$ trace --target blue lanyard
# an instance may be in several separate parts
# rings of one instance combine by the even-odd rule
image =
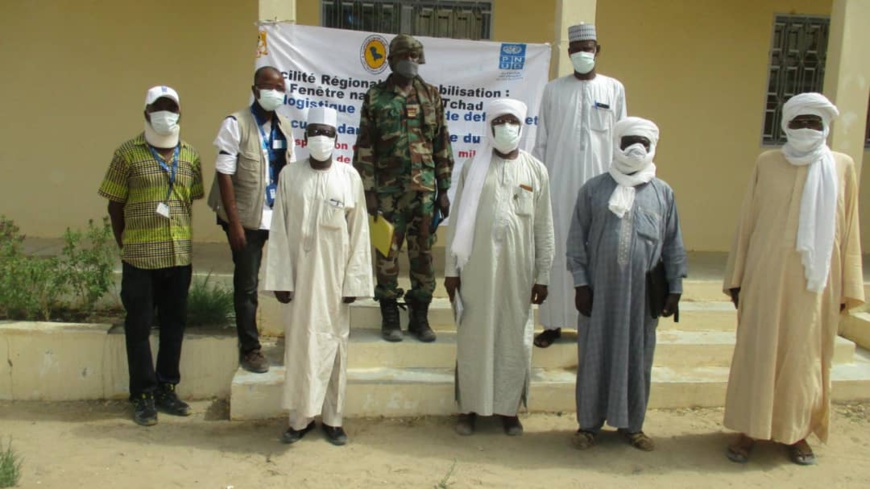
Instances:
[[[169,175],[169,187],[166,198],[163,201],[168,202],[172,192],[177,173],[180,150],[180,144],[175,147],[171,170],[154,148],[149,145],[149,149],[155,159],[163,170]]]
[[[276,135],[276,127],[278,123],[277,118],[272,122],[270,134],[268,140],[264,130],[258,119],[253,107],[250,108],[252,115],[253,115],[261,137],[261,146],[267,153],[269,161],[270,173],[270,184],[275,184],[277,180],[275,172],[276,163],[276,159],[272,143],[275,139]]]

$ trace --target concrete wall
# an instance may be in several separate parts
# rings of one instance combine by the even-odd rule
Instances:
[[[84,226],[89,218],[105,216],[106,202],[95,193],[117,146],[142,131],[144,95],[148,87],[165,83],[178,89],[182,101],[182,136],[201,151],[207,183],[211,184],[215,155],[211,143],[223,116],[247,103],[253,70],[258,0],[239,0],[217,4],[207,0],[4,0],[0,5],[0,92],[5,93],[0,128],[0,163],[4,176],[0,180],[0,213],[15,219],[28,236],[58,237],[67,226]],[[195,204],[195,240],[223,240],[212,213],[202,202]]]
[[[207,0],[137,2],[133,0],[6,0],[0,4],[0,90],[7,94],[4,113],[12,115],[0,120],[0,165],[7,176],[0,180],[0,212],[16,220],[28,236],[58,237],[67,226],[83,226],[88,219],[105,216],[105,201],[95,194],[116,145],[141,131],[143,91],[160,82],[174,86],[181,93],[183,136],[200,150],[207,187],[213,179],[214,152],[211,143],[221,118],[249,101],[258,0],[244,0],[222,3],[219,8]],[[660,174],[677,192],[687,247],[694,250],[726,250],[729,246],[742,194],[760,145],[771,29],[775,13],[829,15],[831,2],[812,0],[735,0],[731,1],[661,0],[600,0],[596,20],[603,50],[599,63],[600,72],[619,78],[627,88],[629,113],[654,119],[663,130],[658,159]],[[493,38],[498,41],[553,42],[556,1],[496,0],[493,15]],[[195,204],[194,232],[196,241],[225,240],[203,202]],[[320,0],[297,0],[297,23],[309,25],[320,24]],[[870,196],[862,199],[863,216],[870,215]],[[864,241],[870,246],[870,230]]]
[[[597,21],[599,41],[603,46],[599,71],[619,78],[626,87],[629,114],[653,119],[661,128],[661,140],[656,159],[660,176],[675,188],[686,244],[689,249],[712,251],[729,249],[744,189],[756,157],[763,149],[761,143],[769,53],[774,15],[780,13],[830,15],[830,2],[813,0],[741,0],[719,1],[673,0],[609,0],[598,2]]]

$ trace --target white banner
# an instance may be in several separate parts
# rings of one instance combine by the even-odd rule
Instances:
[[[359,112],[366,92],[370,86],[386,79],[390,72],[386,58],[391,35],[279,23],[260,25],[256,67],[272,65],[279,69],[286,78],[287,98],[285,107],[280,110],[292,120],[298,159],[307,157],[304,140],[304,130],[308,108],[325,104],[338,110],[338,131],[335,160],[351,164],[359,123]],[[487,100],[510,97],[525,102],[529,109],[521,147],[529,151],[534,143],[538,120],[538,112],[543,89],[548,80],[550,53],[549,44],[504,43],[418,37],[424,48],[426,63],[420,66],[420,75],[426,82],[438,87],[445,104],[445,111],[455,159],[454,179],[458,177],[464,162],[473,157],[484,133],[485,109]]]

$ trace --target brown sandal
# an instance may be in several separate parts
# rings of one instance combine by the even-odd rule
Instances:
[[[574,434],[572,438],[572,445],[579,450],[585,450],[593,447],[596,443],[596,434],[588,431],[585,431],[581,429]]]
[[[788,446],[789,457],[792,462],[798,465],[806,466],[815,464],[815,455],[806,440],[800,440],[799,442]]]
[[[539,348],[547,348],[552,345],[555,341],[561,337],[561,328],[551,330],[545,330],[534,338],[534,345]]]
[[[644,451],[653,451],[655,447],[654,441],[642,431],[631,433],[626,430],[620,429],[618,431],[632,447]]]
[[[741,434],[736,442],[728,446],[726,453],[727,458],[733,462],[738,463],[747,463],[750,455],[755,443],[753,439],[745,435]]]

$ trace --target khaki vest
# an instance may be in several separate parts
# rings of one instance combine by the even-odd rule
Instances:
[[[239,122],[240,140],[236,172],[231,178],[235,192],[236,206],[241,224],[245,229],[256,230],[260,229],[265,198],[267,182],[264,178],[267,166],[267,156],[262,149],[259,137],[259,129],[253,114],[247,109],[231,115]],[[223,221],[229,222],[221,197],[216,173],[207,203]],[[287,140],[286,163],[289,163],[291,156],[291,146],[293,138],[289,119],[278,113],[278,127]]]

